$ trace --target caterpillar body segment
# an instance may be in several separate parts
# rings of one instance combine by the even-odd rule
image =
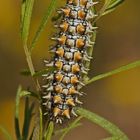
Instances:
[[[93,6],[98,3],[91,0],[67,0],[65,7],[61,8],[57,11],[62,15],[63,18],[60,24],[54,25],[60,31],[58,35],[52,38],[57,44],[50,48],[50,52],[54,54],[50,61],[45,61],[45,65],[48,67],[54,67],[55,71],[42,75],[45,79],[47,84],[42,86],[43,90],[42,101],[43,99],[43,105],[45,109],[44,115],[47,115],[49,119],[54,121],[57,123],[62,123],[65,118],[69,119],[73,116],[78,116],[74,111],[74,107],[79,105],[83,103],[79,99],[84,93],[79,90],[84,86],[83,80],[83,76],[88,73],[89,69],[85,67],[85,63],[93,58],[90,56],[88,56],[87,49],[95,44],[91,40],[93,33],[98,27],[93,27],[91,23],[91,19],[95,18],[97,15],[91,10]]]

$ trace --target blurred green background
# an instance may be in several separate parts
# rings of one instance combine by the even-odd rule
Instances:
[[[94,76],[112,70],[121,66],[140,59],[140,13],[140,0],[126,0],[126,2],[120,6],[117,10],[99,20],[98,24],[99,28],[97,38],[96,46],[94,50],[93,59],[91,66],[90,76]],[[128,135],[131,140],[140,140],[140,121],[139,123],[140,113],[140,67],[139,67],[99,81],[89,85],[82,90],[86,91],[87,95],[84,99],[84,107],[108,119],[117,125]],[[0,75],[1,78],[0,83],[0,124],[4,126],[14,137],[14,113],[16,90],[20,83],[25,88],[32,84],[30,79],[19,75],[21,70],[27,67],[25,57],[21,43],[19,30],[20,28],[20,0],[2,0],[0,6]],[[43,62],[43,58],[49,58],[48,49],[49,44],[51,44],[49,39],[55,32],[53,28],[53,23],[50,21],[47,25],[45,30],[42,34],[40,39],[33,53],[33,59],[36,69],[38,70],[44,67]],[[67,140],[97,140],[108,135],[104,130],[97,126],[92,124],[87,121],[83,121],[84,125],[75,130],[67,136]],[[31,40],[40,22],[42,16],[50,1],[50,0],[36,1],[35,4],[31,27],[30,41]],[[59,6],[66,0],[58,0]],[[0,131],[0,140],[4,140],[4,138]],[[21,111],[21,123],[23,114]]]

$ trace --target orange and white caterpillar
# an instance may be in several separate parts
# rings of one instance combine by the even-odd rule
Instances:
[[[57,44],[49,50],[55,54],[50,62],[45,61],[46,67],[55,67],[56,70],[48,74],[43,75],[47,80],[47,84],[43,86],[43,104],[46,110],[46,113],[50,120],[56,121],[57,123],[61,123],[66,118],[71,119],[69,118],[73,115],[77,116],[74,111],[74,107],[82,103],[78,98],[84,94],[80,90],[81,87],[84,86],[83,81],[83,77],[89,69],[83,65],[93,57],[87,55],[87,50],[89,47],[93,47],[94,42],[91,41],[91,36],[92,38],[93,33],[96,28],[91,25],[91,20],[97,15],[90,9],[98,2],[94,2],[91,0],[67,0],[67,3],[64,8],[61,8],[58,12],[63,15],[62,22],[58,25],[54,26],[60,29],[58,36],[59,37],[51,38],[57,42]]]

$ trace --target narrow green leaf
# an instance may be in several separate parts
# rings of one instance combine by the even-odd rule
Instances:
[[[24,69],[20,71],[20,74],[24,76],[31,76],[31,73],[29,69]]]
[[[42,140],[44,138],[42,137],[43,131],[43,121],[42,110],[43,109],[39,108],[40,116],[40,127],[39,140]]]
[[[20,19],[21,17],[20,21],[21,19],[20,23],[21,25],[20,24],[21,30],[21,35],[22,33],[23,26],[24,14],[25,16],[26,3],[27,0],[22,0],[21,5],[21,15]]]
[[[19,85],[17,92],[16,99],[15,114],[15,126],[16,136],[18,140],[23,140],[23,139],[20,132],[19,119],[19,110],[20,100],[22,97],[29,96],[35,96],[33,97],[37,96],[33,93],[23,90],[22,89],[21,85],[20,87]],[[28,130],[26,126],[29,125],[30,120],[28,120],[30,118],[34,105],[33,107],[33,103],[29,109],[28,107],[28,103],[26,100],[25,115],[25,119],[26,119],[29,121],[24,120],[26,121],[24,121],[25,125],[23,129],[25,130],[22,131]]]
[[[23,9],[25,10],[21,9],[23,10],[22,13],[24,14],[24,18],[22,20],[22,39],[25,44],[26,44],[26,43],[28,39],[30,25],[32,13],[33,6],[34,4],[34,0],[27,0],[26,3],[26,8]]]
[[[121,72],[135,68],[140,66],[140,60],[137,61],[132,63],[131,63],[127,65],[123,66],[119,68],[103,74],[101,74],[92,78],[87,82],[85,83],[88,84],[89,84],[95,81],[108,77],[116,74]]]
[[[47,130],[45,134],[45,140],[51,140],[52,135],[54,130],[54,123],[51,121],[48,126]]]
[[[124,0],[112,0],[102,15],[105,15],[115,10],[117,6],[118,6],[124,2]]]
[[[115,10],[117,6],[118,6],[124,2],[124,0],[105,0],[104,5],[103,6],[97,14],[99,16],[93,21],[95,22],[103,16]]]
[[[25,13],[26,3],[27,0],[22,0],[21,5],[21,25],[23,22]]]
[[[43,75],[44,74],[45,74],[55,71],[55,68],[53,67],[48,69],[43,69],[39,71],[36,71],[34,75],[32,76],[34,77],[38,77]],[[31,76],[31,73],[29,69],[23,69],[20,73],[21,75],[26,76]]]
[[[39,94],[37,94],[31,91],[22,90],[20,95],[22,96],[20,97],[30,96],[35,98],[39,100],[40,100],[40,98]]]
[[[33,94],[32,93],[28,91],[22,90],[20,93],[20,98],[26,96]]]
[[[101,117],[94,113],[82,108],[77,108],[76,111],[77,113],[85,118],[86,118],[92,122],[98,125],[103,128],[113,136],[118,137],[123,139],[120,140],[128,140],[127,136],[116,126],[102,117]]]
[[[107,8],[112,0],[105,0],[104,4],[100,10],[97,14],[98,16],[94,21],[96,24],[96,21],[102,17],[104,12],[105,12]]]
[[[107,8],[108,9],[114,8],[118,6],[124,2],[126,0],[112,0]]]
[[[12,140],[12,138],[8,131],[3,127],[0,125],[0,130],[4,135],[7,140]]]
[[[111,8],[113,9],[109,9],[105,11],[102,15],[103,16],[108,14],[115,10],[115,8]]]
[[[51,2],[48,9],[47,10],[43,18],[37,31],[34,37],[30,48],[31,50],[35,47],[36,43],[38,40],[41,34],[45,27],[52,12],[55,6],[56,0],[51,0]]]
[[[63,128],[65,129],[61,129],[54,132],[54,135],[59,135],[57,134],[64,133],[66,131],[67,131],[68,128]],[[81,123],[78,123],[74,125],[73,124],[72,129],[73,129],[78,127],[82,125]]]
[[[20,98],[20,94],[22,90],[22,88],[23,87],[19,86],[17,91],[16,100],[15,113],[15,126],[16,136],[18,140],[21,140],[22,139],[20,131],[19,120],[19,108]]]
[[[29,98],[27,97],[25,101],[25,106],[24,119],[24,123],[22,131],[22,134],[23,140],[27,140],[29,134],[29,130],[32,117],[33,113],[34,106],[33,102],[30,107],[29,102]]]
[[[74,128],[75,128],[75,125],[84,117],[81,116],[79,117],[75,120],[75,121],[70,124],[68,128],[65,129],[67,130],[65,130],[60,138],[60,140],[63,140],[66,135]]]
[[[48,73],[55,71],[55,68],[53,66],[52,68],[46,69],[41,70],[36,72],[33,76],[36,77],[41,76]]]

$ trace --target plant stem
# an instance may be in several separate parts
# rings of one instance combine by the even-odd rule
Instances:
[[[93,53],[94,45],[91,47],[87,48],[87,52],[88,56],[92,57]],[[96,29],[93,33],[93,35],[91,39],[92,42],[95,42],[96,40],[97,33]],[[86,83],[88,80],[89,79],[87,75],[84,75],[83,78],[84,83]],[[90,62],[86,62],[85,65],[85,67],[89,69],[90,66]],[[94,6],[92,10],[95,14],[96,12],[96,10]],[[93,20],[92,24],[95,28],[96,24]]]
[[[25,42],[23,42],[23,46],[26,57],[26,59],[29,69],[31,73],[32,78],[35,84],[35,86],[38,92],[39,90],[40,92],[40,87],[39,82],[37,78],[33,78],[34,74],[35,74],[35,70],[33,64],[31,56],[31,52],[30,54],[29,50],[27,46],[27,43]]]
[[[31,53],[29,49],[27,44],[28,40],[30,26],[32,13],[33,8],[34,4],[34,0],[30,0],[24,1],[24,0],[22,1],[21,12],[21,35],[24,51],[26,56],[26,60],[30,71],[32,78],[35,73],[35,70],[33,64],[31,56]],[[39,83],[37,79],[33,78],[34,83],[35,81],[35,86],[38,92],[39,90],[40,92],[40,88]]]
[[[24,43],[23,46],[25,53],[28,66],[31,73],[31,77],[32,76],[35,74],[35,70],[33,64],[31,56],[31,53],[29,51],[26,43]]]

